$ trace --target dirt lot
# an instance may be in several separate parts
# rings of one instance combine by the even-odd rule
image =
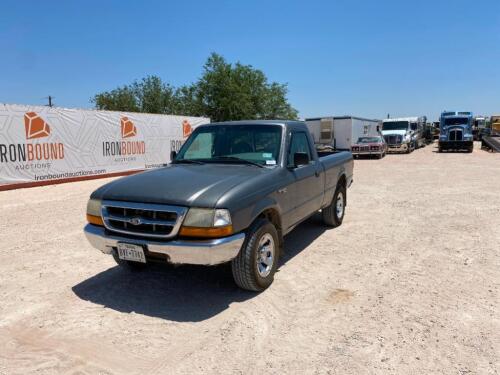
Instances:
[[[237,290],[226,267],[208,268],[198,267],[156,268],[147,273],[129,274],[117,268],[112,259],[89,247],[82,232],[86,200],[91,191],[107,181],[98,180],[0,193],[0,374],[192,374],[199,373],[352,374],[377,373],[420,374],[499,374],[500,362],[500,156],[477,150],[472,154],[438,154],[432,145],[408,155],[391,155],[382,160],[360,160],[355,162],[355,183],[348,193],[349,202],[343,226],[328,231],[314,218],[297,228],[286,239],[287,254],[271,287],[260,295]]]

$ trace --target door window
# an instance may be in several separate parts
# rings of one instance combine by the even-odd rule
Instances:
[[[307,153],[311,162],[312,158],[310,147],[306,133],[302,132],[295,132],[297,133],[292,133],[289,152],[288,157],[288,165],[294,164],[293,163],[294,154],[298,152],[303,153]]]

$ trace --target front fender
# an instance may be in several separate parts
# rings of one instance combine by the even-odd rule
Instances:
[[[258,202],[257,203],[253,208],[249,225],[262,213],[267,210],[271,209],[275,211],[276,211],[281,223],[281,213],[282,215],[281,209],[278,204],[276,200],[273,198],[268,196]]]
[[[274,198],[270,196],[265,197],[253,202],[249,202],[249,204],[244,207],[239,208],[236,212],[232,213],[233,218],[233,227],[236,233],[237,232],[243,231],[250,227],[250,226],[259,215],[266,210],[271,209],[275,210],[279,217],[281,223],[281,209],[277,202]]]

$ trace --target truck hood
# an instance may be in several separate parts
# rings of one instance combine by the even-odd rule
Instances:
[[[407,130],[382,130],[382,135],[400,135],[404,136],[407,132]]]
[[[116,180],[101,187],[92,193],[91,198],[122,201],[176,205],[194,207],[215,207],[219,199],[229,190],[253,177],[270,172],[268,168],[260,168],[249,165],[237,165],[215,164],[193,165],[178,164],[133,175]]]

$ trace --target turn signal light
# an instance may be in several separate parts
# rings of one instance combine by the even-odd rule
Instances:
[[[96,216],[87,214],[86,216],[87,218],[88,223],[93,224],[93,225],[104,226],[104,224],[102,219],[100,216]]]
[[[233,229],[232,225],[221,227],[189,227],[185,226],[181,227],[180,232],[180,236],[194,237],[198,237],[202,238],[204,237],[209,238],[224,237],[233,234]]]

